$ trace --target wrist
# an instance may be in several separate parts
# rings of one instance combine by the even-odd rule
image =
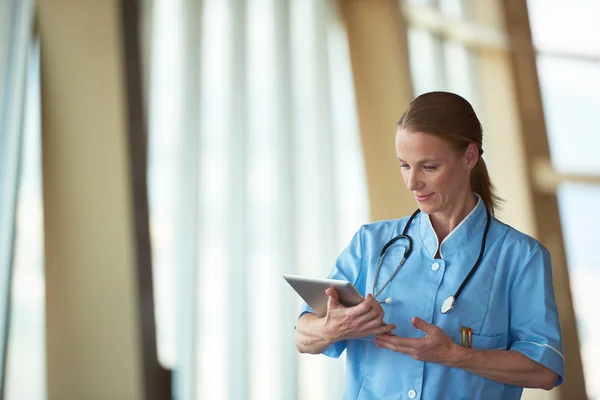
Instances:
[[[472,355],[472,350],[458,345],[454,343],[454,344],[450,352],[449,360],[446,364],[447,366],[460,368],[465,365],[467,361]]]
[[[327,342],[330,345],[340,340],[328,322],[327,316],[316,320],[319,325],[319,330],[321,333],[321,338]]]

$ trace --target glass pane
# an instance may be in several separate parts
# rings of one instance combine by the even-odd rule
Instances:
[[[554,166],[559,170],[577,173],[600,173],[600,159],[597,151],[600,147],[600,132],[596,121],[600,106],[600,93],[597,89],[600,85],[600,64],[554,58],[541,56],[537,62],[551,154]]]
[[[462,96],[466,99],[474,106],[474,76],[471,59],[472,56],[467,48],[463,45],[459,43],[449,41],[444,43],[444,51],[447,81],[446,86],[448,90]]]
[[[410,26],[408,33],[411,77],[415,96],[426,92],[438,90],[454,92],[462,96],[470,102],[477,111],[476,92],[473,64],[473,56],[465,45],[451,41],[443,41],[436,35],[426,30]]]
[[[41,173],[41,153],[39,55],[37,48],[32,54],[28,72],[28,81],[26,97],[24,133],[22,145],[22,164],[16,220],[14,269],[12,281],[11,308],[5,398],[9,400],[19,400],[23,399],[40,400],[45,399],[45,322],[43,254],[43,221]]]
[[[600,26],[597,22],[600,11],[600,2],[596,0],[574,0],[570,1],[560,0],[527,0],[534,43],[540,50],[562,51],[572,53],[583,53],[600,55]]]
[[[435,0],[404,0],[406,2],[409,3],[415,4],[426,5],[437,6],[437,1]],[[404,1],[402,0],[400,0],[400,2]]]
[[[600,315],[596,307],[600,302],[600,292],[597,287],[600,277],[600,254],[597,250],[599,245],[598,226],[600,226],[600,213],[591,211],[600,203],[600,186],[592,186],[573,184],[564,184],[558,192],[559,207],[568,264],[573,301],[576,314],[587,393],[590,399],[600,398],[600,380],[596,379],[600,376]]]
[[[422,28],[408,27],[409,56],[410,68],[415,97],[423,93],[436,90],[446,90],[445,85],[445,76],[444,63],[441,40],[435,35]]]
[[[441,10],[443,14],[452,19],[463,19],[467,16],[465,16],[464,0],[439,0],[439,5]]]

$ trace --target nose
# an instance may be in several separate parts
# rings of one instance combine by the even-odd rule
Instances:
[[[407,171],[405,177],[405,182],[408,189],[412,192],[419,189],[423,186],[423,183],[420,178],[420,174],[414,169],[413,170]]]

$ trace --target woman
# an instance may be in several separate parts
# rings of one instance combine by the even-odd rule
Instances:
[[[328,277],[350,281],[366,298],[360,305],[347,308],[340,304],[336,290],[329,288],[328,315],[319,319],[305,303],[296,328],[295,343],[299,351],[338,357],[346,349],[347,365],[344,399],[519,399],[524,387],[550,389],[562,383],[564,368],[559,320],[553,290],[549,252],[538,241],[493,218],[498,202],[483,159],[481,125],[471,105],[457,94],[434,92],[417,97],[398,121],[395,140],[396,154],[406,186],[414,196],[419,208],[409,223],[410,218],[377,222],[361,227],[335,264]],[[398,270],[409,241],[401,238],[388,247],[378,269],[382,247],[404,230],[412,240],[412,251]]]

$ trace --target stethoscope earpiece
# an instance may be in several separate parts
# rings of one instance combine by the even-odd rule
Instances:
[[[378,302],[381,304],[388,304],[392,303],[392,299],[393,298],[389,297],[387,298],[383,301]]]

